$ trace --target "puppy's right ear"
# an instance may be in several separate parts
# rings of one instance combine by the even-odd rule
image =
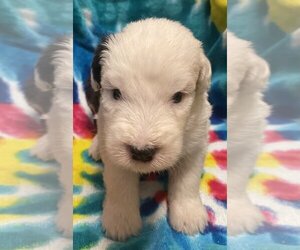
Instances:
[[[97,46],[92,63],[91,68],[91,85],[94,90],[95,91],[99,91],[101,88],[101,59],[104,51],[107,50],[107,43],[109,39],[109,36],[106,36],[101,39],[101,43]]]
[[[97,47],[95,51],[91,66],[91,69],[90,76],[87,82],[86,81],[85,92],[87,102],[91,110],[94,115],[98,113],[100,102],[101,77],[102,66],[101,65],[101,59],[104,51],[107,50],[107,42],[109,38],[108,36],[102,38],[101,42]]]

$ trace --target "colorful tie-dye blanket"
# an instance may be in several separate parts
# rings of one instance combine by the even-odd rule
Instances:
[[[259,228],[255,234],[244,234],[233,237],[228,237],[228,249],[233,250],[244,249],[248,250],[263,249],[299,249],[300,245],[300,166],[300,127],[298,123],[293,120],[277,120],[271,119],[265,134],[265,142],[263,150],[257,161],[255,169],[248,186],[248,192],[252,201],[261,208],[266,221],[264,225]]]
[[[226,49],[223,45],[220,31],[226,27],[226,1],[140,1],[129,0],[116,2],[108,1],[101,3],[93,1],[74,1],[74,78],[75,82],[74,101],[74,174],[73,178],[74,186],[74,249],[206,249],[226,249],[226,243],[226,89]],[[91,143],[93,124],[90,119],[91,115],[84,98],[83,89],[84,82],[88,76],[94,48],[104,34],[119,31],[126,23],[146,17],[166,17],[180,21],[194,32],[195,36],[203,41],[205,50],[212,63],[214,71],[210,100],[214,107],[214,115],[210,132],[210,146],[201,183],[199,179],[199,189],[209,216],[209,224],[204,233],[193,236],[188,236],[177,232],[172,229],[167,221],[167,192],[166,188],[167,174],[141,176],[141,204],[140,209],[144,224],[141,234],[124,242],[115,242],[105,237],[101,224],[102,205],[105,194],[102,176],[104,167],[102,163],[93,161],[88,155],[87,150]],[[213,22],[208,21],[211,15]],[[201,171],[201,165],[199,161],[199,171]]]
[[[276,0],[255,0],[249,1],[231,0],[228,7],[228,29],[240,38],[251,41],[257,53],[267,61],[271,70],[270,80],[265,95],[265,99],[272,108],[272,113],[269,119],[269,124],[265,133],[265,144],[258,160],[248,188],[249,194],[253,202],[260,207],[264,214],[266,222],[255,234],[245,234],[228,238],[228,249],[235,250],[243,249],[247,250],[266,249],[300,249],[300,118],[300,104],[299,100],[300,86],[300,76],[299,72],[300,64],[300,51],[299,46],[300,36],[295,31],[300,28],[299,14],[300,6],[300,1]]]
[[[102,205],[105,194],[105,189],[103,183],[102,174],[104,166],[99,162],[93,161],[88,155],[87,150],[91,143],[91,138],[76,138],[74,142],[74,170],[73,174],[74,190],[74,194],[73,198],[74,202],[74,249],[175,249],[225,249],[226,239],[226,126],[223,121],[215,119],[211,128],[210,135],[210,143],[209,152],[205,164],[205,168],[199,188],[202,191],[201,196],[209,214],[209,225],[203,234],[199,234],[195,236],[188,236],[177,232],[172,229],[166,219],[167,205],[166,199],[167,193],[166,188],[167,178],[167,174],[141,176],[141,204],[140,209],[144,224],[143,229],[140,235],[132,238],[125,242],[115,242],[109,239],[104,236],[100,221],[102,212]],[[199,162],[199,172],[201,167]],[[83,130],[87,128],[80,128]]]
[[[292,120],[285,119],[280,121],[271,119],[269,124],[265,133],[265,141],[263,150],[258,159],[256,165],[254,172],[250,179],[248,190],[251,200],[262,210],[266,223],[258,229],[256,233],[252,234],[244,234],[233,237],[228,237],[228,249],[233,250],[246,249],[244,250],[266,249],[300,249],[300,144],[300,124]]]
[[[75,35],[74,54],[74,135],[74,249],[81,249],[106,247],[110,249],[226,249],[226,127],[225,121],[226,115],[226,59],[219,32],[226,27],[225,1],[154,1],[125,1],[108,1],[98,5],[93,1],[74,1],[74,29]],[[197,37],[205,42],[205,49],[212,63],[214,71],[210,100],[214,106],[214,116],[210,133],[210,145],[200,186],[201,194],[209,214],[209,225],[204,233],[192,237],[177,233],[170,228],[166,220],[166,175],[142,177],[141,211],[145,224],[141,235],[124,243],[113,242],[103,236],[100,223],[101,205],[104,195],[103,183],[101,177],[102,165],[89,158],[86,150],[91,142],[93,126],[89,118],[89,112],[83,97],[82,84],[87,75],[93,48],[101,36],[108,32],[114,32],[131,20],[152,15],[171,17],[180,21],[192,29]],[[0,24],[0,47],[1,51],[0,64],[0,217],[0,249],[62,249],[71,248],[71,242],[55,230],[54,217],[61,192],[55,172],[58,167],[55,162],[43,162],[29,156],[29,150],[43,132],[36,115],[25,102],[20,88],[32,70],[42,48],[61,34],[70,32],[72,21],[72,3],[67,1],[3,0],[0,4],[1,9]],[[230,249],[299,249],[300,171],[299,167],[300,139],[299,112],[299,100],[298,65],[296,59],[297,51],[291,49],[289,58],[292,62],[290,69],[285,69],[288,74],[272,74],[270,86],[265,97],[273,106],[273,116],[266,132],[266,143],[250,182],[249,191],[252,200],[263,209],[267,222],[256,234],[230,237],[227,242]],[[293,38],[272,25],[270,36],[263,29],[259,30],[265,39],[276,35],[282,43],[277,44],[286,50],[286,44]],[[278,63],[290,65],[281,55],[265,54],[274,69],[281,69]],[[261,53],[271,46],[272,40],[257,48]],[[253,15],[246,23],[263,20]],[[266,9],[258,4],[255,8],[260,14]],[[122,15],[122,10],[129,10],[128,15]],[[63,17],[58,14],[58,8],[64,12]]]
[[[1,53],[0,60],[0,249],[6,250],[15,249],[72,249],[72,244],[71,240],[63,237],[61,233],[57,232],[54,219],[57,211],[57,203],[62,193],[56,173],[59,166],[54,162],[43,162],[29,155],[30,148],[35,144],[38,137],[44,132],[38,116],[27,104],[21,89],[33,72],[34,66],[44,47],[63,34],[72,32],[72,1],[66,1],[62,2],[57,0],[51,1],[43,0],[39,1],[31,0],[26,1],[12,0],[2,0],[0,4],[0,49]]]

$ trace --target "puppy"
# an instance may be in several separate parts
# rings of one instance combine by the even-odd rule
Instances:
[[[227,35],[228,67],[228,80],[227,101],[228,123],[228,214],[228,233],[233,235],[245,232],[254,232],[263,221],[263,216],[257,207],[252,204],[247,195],[246,190],[248,179],[253,170],[258,155],[262,148],[263,134],[266,124],[266,118],[270,112],[270,108],[263,100],[263,90],[265,89],[270,73],[268,65],[263,59],[259,57],[251,47],[251,43],[236,37],[229,31]]]
[[[60,164],[60,168],[58,172],[59,179],[64,191],[64,193],[59,203],[56,221],[58,228],[63,231],[65,235],[70,236],[72,233],[72,128],[73,130],[72,122],[73,108],[72,110],[73,90],[72,82],[73,70],[73,60],[72,56],[73,50],[73,41],[72,37],[64,37],[55,43],[47,47],[40,58],[36,66],[32,81],[28,82],[24,91],[26,98],[31,106],[39,113],[41,117],[47,117],[46,122],[47,132],[37,142],[37,143],[31,150],[32,155],[46,161],[51,160],[55,160]]]
[[[209,118],[211,114],[211,107],[207,99],[207,91],[210,84],[211,72],[210,64],[203,51],[201,44],[188,29],[176,22],[165,19],[156,19],[152,18],[131,23],[121,32],[108,37],[97,47],[92,64],[91,75],[89,83],[96,96],[92,97],[89,91],[89,103],[98,116],[97,124],[98,132],[94,139],[90,152],[94,158],[99,159],[100,155],[105,165],[104,174],[104,179],[106,190],[102,220],[102,224],[108,236],[116,240],[124,240],[130,236],[138,234],[142,226],[142,222],[139,209],[139,174],[168,170],[169,176],[168,192],[169,222],[174,229],[182,233],[193,234],[203,231],[207,223],[207,214],[199,196],[199,185],[201,170],[206,153],[208,140]],[[90,101],[96,99],[96,104]]]

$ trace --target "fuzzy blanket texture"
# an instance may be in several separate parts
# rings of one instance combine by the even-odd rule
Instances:
[[[266,133],[265,145],[249,184],[249,192],[253,201],[262,208],[267,222],[254,234],[226,238],[226,56],[220,35],[226,26],[226,1],[195,1],[190,0],[138,1],[133,0],[113,1],[74,1],[74,11],[71,1],[1,0],[0,5],[0,47],[1,51],[0,64],[0,243],[0,249],[72,249],[71,240],[63,237],[56,229],[54,222],[58,202],[61,192],[56,173],[58,167],[55,162],[43,162],[29,155],[29,150],[43,132],[36,113],[26,104],[21,88],[30,76],[43,48],[56,39],[60,35],[72,32],[72,20],[74,24],[74,172],[74,249],[123,249],[225,249],[227,244],[229,249],[300,249],[300,204],[300,163],[299,89],[299,50],[291,45],[295,37],[292,28],[296,24],[290,20],[299,20],[291,15],[287,15],[289,8],[300,8],[291,1],[253,1],[244,8],[237,8],[233,5],[229,6],[229,20],[233,15],[235,20],[227,24],[238,36],[253,41],[255,48],[271,65],[272,74],[269,86],[266,92],[266,100],[274,107]],[[214,107],[214,112],[210,134],[210,147],[205,163],[203,177],[199,185],[204,203],[209,214],[209,225],[203,234],[188,236],[178,233],[171,229],[166,219],[166,175],[154,176],[143,176],[141,182],[142,191],[141,207],[144,223],[142,234],[123,243],[114,242],[104,237],[100,222],[102,203],[105,193],[101,176],[103,165],[99,162],[94,162],[86,153],[91,142],[93,127],[88,109],[83,96],[82,87],[88,73],[94,47],[103,34],[119,31],[127,22],[150,16],[166,17],[180,21],[192,30],[197,38],[204,42],[207,55],[212,63],[214,72],[210,100]],[[287,17],[283,21],[278,16],[278,9]],[[243,30],[243,24],[253,23],[252,27]],[[265,23],[266,16],[270,17],[271,22]],[[276,8],[278,4],[284,4],[280,8]],[[257,29],[262,23],[264,28]]]

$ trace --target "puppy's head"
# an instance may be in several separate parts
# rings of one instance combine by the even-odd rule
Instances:
[[[92,67],[91,84],[95,91],[99,93],[100,103],[99,115],[102,129],[103,146],[105,153],[113,164],[142,173],[159,171],[172,166],[180,159],[183,147],[183,141],[187,123],[191,117],[197,115],[193,111],[193,106],[199,104],[195,99],[201,99],[205,96],[210,80],[210,65],[202,50],[200,42],[194,38],[190,31],[178,23],[164,19],[148,19],[129,24],[122,32],[108,38],[97,48]],[[197,110],[201,109],[200,105]]]
[[[266,61],[262,58],[257,55],[250,42],[236,37],[232,32],[227,32],[227,48],[230,53],[228,53],[228,70],[227,107],[230,112],[234,108],[240,108],[242,102],[246,105],[253,103],[253,99],[251,99],[257,95],[260,95],[264,90],[267,84],[270,73],[269,67]]]
[[[65,94],[62,95],[61,92],[66,92],[72,93],[73,61],[72,57],[73,53],[73,40],[72,36],[65,36],[59,38],[59,39],[45,48],[35,66],[34,73],[26,83],[24,87],[24,93],[28,103],[41,115],[48,113],[52,105],[53,95],[58,96],[58,92],[62,97],[61,103],[64,103],[69,100]]]
[[[38,87],[42,91],[48,91],[54,89],[72,89],[73,55],[73,36],[65,36],[60,38],[54,43],[48,46],[43,52],[35,68],[34,78],[36,87]]]

